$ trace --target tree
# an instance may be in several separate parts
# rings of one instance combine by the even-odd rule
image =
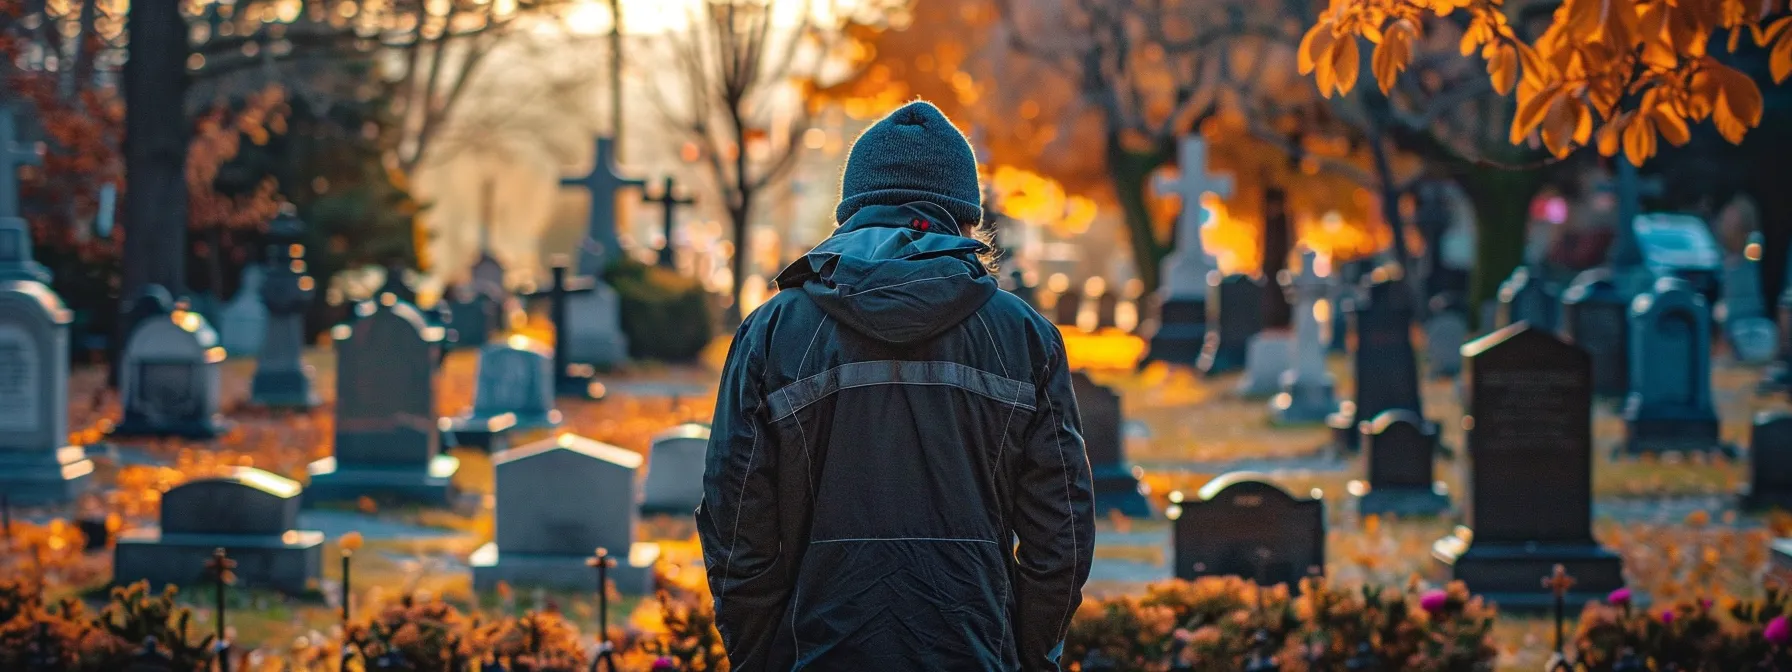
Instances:
[[[828,0],[820,7],[801,0],[706,0],[692,11],[687,30],[668,32],[662,45],[673,68],[668,77],[656,78],[652,98],[671,129],[694,144],[723,201],[732,230],[734,252],[732,260],[733,294],[728,313],[731,323],[741,316],[740,301],[748,270],[750,225],[757,194],[789,171],[802,148],[801,137],[811,124],[810,108],[803,104],[804,93],[837,85],[862,73],[865,52],[853,46],[903,10],[906,0],[859,2]],[[678,88],[670,93],[658,88],[662,78]],[[792,29],[780,25],[787,17],[796,21]]]
[[[1459,43],[1461,55],[1479,54],[1494,90],[1503,95],[1517,91],[1517,106],[1509,126],[1509,140],[1516,145],[1536,133],[1549,152],[1559,158],[1592,143],[1607,157],[1621,150],[1630,161],[1640,164],[1656,152],[1658,138],[1680,146],[1690,139],[1689,124],[1709,120],[1728,141],[1737,142],[1762,119],[1762,95],[1752,79],[1711,54],[1711,37],[1725,33],[1732,52],[1746,33],[1756,44],[1771,47],[1771,78],[1778,83],[1792,73],[1792,21],[1782,0],[1568,0],[1558,5],[1534,4],[1519,7],[1517,19],[1551,11],[1549,26],[1533,40],[1518,33],[1504,0],[1334,0],[1302,40],[1299,57],[1302,74],[1312,73],[1323,94],[1347,93],[1356,85],[1361,57],[1360,38],[1374,44],[1369,67],[1383,91],[1387,91],[1412,60],[1412,45],[1423,37],[1426,16],[1451,17],[1464,28]]]

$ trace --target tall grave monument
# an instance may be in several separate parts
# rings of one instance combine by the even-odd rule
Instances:
[[[251,386],[250,403],[266,407],[309,409],[321,403],[312,386],[311,372],[301,359],[305,342],[304,320],[315,290],[315,280],[305,273],[304,226],[289,203],[270,224],[267,232],[266,277],[262,284],[259,297],[268,312],[266,331]]]
[[[16,217],[0,217],[0,488],[14,504],[30,506],[56,504],[74,499],[89,483],[94,464],[86,458],[84,447],[68,445],[68,330],[73,316],[58,296],[41,278],[48,276],[32,259],[32,247],[26,221]],[[0,175],[0,183],[12,183],[9,175]]]
[[[1433,545],[1433,556],[1471,590],[1508,609],[1537,609],[1553,604],[1554,597],[1540,582],[1558,563],[1579,581],[1567,601],[1573,605],[1600,598],[1624,585],[1621,557],[1600,545],[1592,536],[1592,369],[1589,354],[1547,332],[1527,325],[1511,325],[1465,345],[1464,397],[1469,480],[1466,507],[1467,532],[1445,537]]]
[[[265,275],[264,267],[251,264],[244,267],[237,293],[221,312],[220,321],[220,334],[222,345],[230,356],[254,356],[260,353],[266,335],[269,313],[261,298]]]
[[[1327,298],[1330,285],[1327,277],[1332,271],[1329,260],[1322,261],[1314,251],[1303,249],[1301,272],[1289,278],[1286,289],[1291,297],[1294,332],[1292,347],[1292,365],[1280,375],[1281,392],[1270,401],[1271,419],[1278,423],[1295,424],[1320,422],[1337,408],[1334,392],[1334,380],[1326,366],[1324,326],[1319,318],[1319,304]]]
[[[443,328],[429,325],[416,307],[390,293],[381,293],[373,300],[357,304],[353,319],[331,329],[338,355],[337,397],[334,456],[309,464],[310,482],[305,493],[306,506],[335,502],[355,502],[364,496],[377,500],[439,506],[449,504],[454,494],[450,480],[459,467],[459,459],[441,453],[439,428],[435,417],[434,370]]]
[[[1565,339],[1587,351],[1592,358],[1594,391],[1596,395],[1611,398],[1621,397],[1628,393],[1629,363],[1629,302],[1611,278],[1611,269],[1597,268],[1581,272],[1563,294],[1562,333]]]
[[[1216,272],[1209,277],[1218,280],[1211,285],[1207,306],[1209,327],[1198,367],[1207,375],[1214,376],[1243,369],[1246,363],[1249,344],[1262,328],[1262,295],[1265,280],[1244,274],[1233,274],[1222,277]],[[1248,380],[1241,386],[1240,391],[1253,391],[1255,386]]]
[[[567,307],[564,320],[556,320],[557,346],[572,363],[604,369],[626,361],[628,353],[627,339],[620,326],[620,297],[600,279],[609,263],[622,253],[616,223],[617,192],[626,189],[640,189],[645,185],[643,180],[621,177],[616,171],[613,139],[599,137],[596,141],[593,170],[585,176],[561,179],[563,187],[580,187],[588,193],[591,201],[586,235],[581,239],[577,253],[576,269],[581,291],[564,297]]]
[[[1287,211],[1286,192],[1278,187],[1267,188],[1264,200],[1265,228],[1262,247],[1262,273],[1264,284],[1259,310],[1261,330],[1248,338],[1244,371],[1236,391],[1241,396],[1249,398],[1266,398],[1279,393],[1284,372],[1288,370],[1294,354],[1295,338],[1292,313],[1286,288],[1292,281],[1292,274],[1287,268],[1287,258],[1290,251],[1291,225]]]
[[[1369,421],[1389,410],[1404,409],[1423,416],[1415,353],[1411,341],[1411,327],[1414,309],[1411,292],[1397,264],[1387,264],[1377,268],[1362,278],[1366,285],[1352,302],[1351,323],[1356,334],[1356,348],[1353,359],[1357,382],[1354,402],[1341,405],[1340,409],[1325,420],[1333,431],[1335,449],[1354,454],[1360,445],[1359,422]]]
[[[642,197],[644,202],[656,204],[661,207],[663,216],[662,227],[663,245],[658,252],[657,263],[661,268],[676,269],[676,229],[678,208],[696,205],[695,199],[680,194],[673,177],[666,176],[657,195],[643,192]]]
[[[1630,393],[1622,414],[1627,426],[1625,448],[1632,453],[1653,453],[1667,451],[1729,452],[1719,438],[1719,423],[1712,397],[1711,380],[1710,314],[1704,297],[1694,291],[1686,281],[1672,277],[1658,278],[1652,292],[1639,295],[1632,302],[1629,325],[1630,367]]]
[[[1151,338],[1145,360],[1193,366],[1199,361],[1207,330],[1207,300],[1210,274],[1217,272],[1217,266],[1202,244],[1200,230],[1208,215],[1201,201],[1205,194],[1212,193],[1221,198],[1231,197],[1234,183],[1229,175],[1207,174],[1207,151],[1205,140],[1196,134],[1181,139],[1179,147],[1180,179],[1159,181],[1155,186],[1160,193],[1175,193],[1181,197],[1182,207],[1176,225],[1176,249],[1164,260],[1161,286],[1158,291],[1158,328]]]
[[[1150,506],[1145,497],[1145,487],[1125,460],[1124,416],[1119,395],[1109,389],[1092,381],[1084,371],[1072,372],[1073,389],[1080,407],[1087,453],[1092,473],[1097,515],[1105,515],[1110,511],[1117,511],[1131,518],[1148,518],[1151,514]]]

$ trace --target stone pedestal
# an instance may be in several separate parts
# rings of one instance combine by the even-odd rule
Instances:
[[[493,591],[500,581],[512,586],[540,587],[570,591],[590,591],[596,588],[596,570],[586,564],[591,555],[558,555],[519,553],[500,553],[497,543],[483,544],[469,559],[473,574],[474,589],[479,592]],[[627,559],[619,558],[616,567],[609,569],[608,578],[620,594],[631,596],[648,596],[654,593],[653,568],[660,555],[659,544],[648,542],[635,542]]]
[[[1307,424],[1321,422],[1339,409],[1335,396],[1333,379],[1328,372],[1319,376],[1303,376],[1297,371],[1292,370],[1282,374],[1282,392],[1272,399],[1270,411],[1272,422],[1279,424]]]
[[[118,540],[115,553],[115,585],[147,579],[154,591],[165,585],[174,585],[189,589],[212,583],[205,567],[216,548],[223,548],[237,564],[234,570],[239,583],[272,589],[290,595],[302,595],[318,592],[317,578],[322,575],[324,534],[314,531],[295,531],[279,536],[213,534],[163,534],[154,528],[125,532]]]
[[[0,491],[6,494],[9,503],[14,506],[43,506],[64,503],[74,500],[94,486],[90,475],[95,468],[82,447],[72,446],[52,451],[12,451],[0,450]]]
[[[310,374],[305,368],[299,355],[302,350],[302,316],[295,314],[278,314],[270,317],[267,324],[268,330],[251,384],[250,405],[274,408],[309,409],[318,406],[321,401],[313,386]]]
[[[310,480],[304,493],[304,506],[313,507],[332,502],[352,504],[364,496],[385,504],[409,504],[444,508],[453,504],[457,492],[451,482],[460,465],[458,458],[448,455],[435,455],[424,470],[405,465],[379,466],[369,464],[339,465],[336,457],[326,458],[307,465]]]
[[[1157,361],[1192,367],[1198,365],[1207,332],[1206,313],[1206,302],[1204,298],[1174,298],[1164,300],[1159,309],[1159,318],[1156,330],[1150,337],[1148,352],[1141,364]]]
[[[1244,372],[1234,391],[1242,397],[1259,399],[1271,397],[1280,391],[1282,374],[1290,369],[1294,340],[1293,334],[1287,330],[1262,331],[1249,339],[1247,347]]]
[[[1625,586],[1622,571],[1622,559],[1615,553],[1597,544],[1536,542],[1508,543],[1469,542],[1461,537],[1449,536],[1435,543],[1432,550],[1434,560],[1456,580],[1465,582],[1477,596],[1481,596],[1506,611],[1538,611],[1554,607],[1554,595],[1539,588],[1541,581],[1552,574],[1554,566],[1561,565],[1577,581],[1566,597],[1567,604],[1577,605],[1602,599],[1612,591]]]

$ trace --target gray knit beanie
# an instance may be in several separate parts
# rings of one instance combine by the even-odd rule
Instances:
[[[842,178],[841,199],[836,211],[836,222],[845,222],[866,205],[900,205],[921,200],[942,206],[967,228],[979,223],[983,213],[976,158],[966,137],[932,104],[918,100],[900,108],[866,130],[852,145]]]

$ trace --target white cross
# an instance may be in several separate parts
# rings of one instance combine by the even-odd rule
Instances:
[[[1198,135],[1184,137],[1179,143],[1178,162],[1180,174],[1176,179],[1159,178],[1154,185],[1160,193],[1175,193],[1181,197],[1182,207],[1177,226],[1177,239],[1179,248],[1188,241],[1200,241],[1199,229],[1203,222],[1202,197],[1210,192],[1221,198],[1228,198],[1233,195],[1234,183],[1230,174],[1211,174],[1207,172],[1207,147],[1204,139]]]

